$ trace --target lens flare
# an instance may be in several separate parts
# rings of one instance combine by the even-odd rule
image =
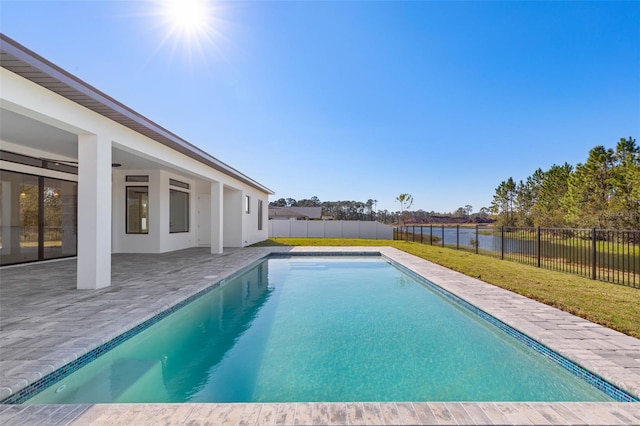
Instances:
[[[171,56],[176,55],[186,58],[191,65],[195,66],[195,62],[202,64],[213,50],[219,50],[216,41],[222,37],[220,27],[223,23],[217,15],[219,13],[213,0],[154,0],[155,10],[152,14],[158,18],[157,28],[163,33],[156,54],[168,47],[171,51]]]
[[[208,1],[204,0],[166,0],[162,2],[163,8],[162,14],[167,22],[171,27],[171,32],[183,35],[196,36],[206,31],[209,24],[208,19],[210,13]]]

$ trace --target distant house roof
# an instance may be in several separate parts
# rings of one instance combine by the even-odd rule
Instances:
[[[269,218],[296,218],[319,219],[322,217],[322,207],[279,207],[269,206]]]

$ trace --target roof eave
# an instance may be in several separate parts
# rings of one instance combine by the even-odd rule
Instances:
[[[0,65],[24,78],[135,131],[242,182],[252,187],[273,196],[273,191],[195,146],[104,93],[1,33],[0,34]]]

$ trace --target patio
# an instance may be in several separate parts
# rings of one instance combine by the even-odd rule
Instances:
[[[75,287],[76,260],[67,260],[5,268],[0,273],[2,287],[0,295],[0,398],[5,398],[94,348],[197,292],[251,264],[273,251],[291,250],[297,252],[373,251],[380,252],[540,342],[637,397],[640,396],[640,341],[547,306],[446,269],[392,248],[273,247],[264,248],[225,249],[224,254],[211,255],[208,248],[194,248],[163,254],[116,254],[112,256],[112,285],[106,289],[78,291]],[[5,424],[185,424],[189,423],[236,424],[574,424],[640,424],[640,403],[300,403],[296,404],[122,404],[43,406],[0,405],[0,423]]]

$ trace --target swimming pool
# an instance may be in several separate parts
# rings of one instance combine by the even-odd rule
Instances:
[[[603,401],[608,397],[476,316],[380,258],[323,258],[293,257],[270,259],[210,292],[155,324],[33,398],[26,403],[149,402],[348,401],[573,401]]]

